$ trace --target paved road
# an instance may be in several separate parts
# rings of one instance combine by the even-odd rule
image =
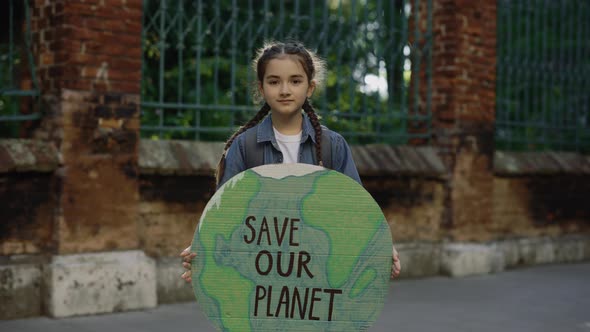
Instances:
[[[493,275],[453,279],[441,277],[393,282],[383,313],[370,331],[415,331],[492,332],[560,331],[590,332],[590,263],[546,266],[513,270]],[[63,319],[38,318],[7,321],[0,321],[0,332],[57,332],[161,332],[216,331],[208,325],[204,316],[199,312],[195,303],[164,305],[152,310]]]

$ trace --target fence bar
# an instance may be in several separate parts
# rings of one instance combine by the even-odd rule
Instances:
[[[6,26],[6,38],[0,45],[0,138],[6,138],[15,137],[21,134],[22,122],[41,119],[39,97],[39,86],[36,75],[36,69],[32,52],[31,16],[30,1],[19,1],[11,0],[6,2],[8,20],[2,23]]]
[[[590,20],[590,7],[586,1],[552,0],[536,0],[532,2],[523,0],[498,0],[498,65],[496,125],[496,145],[498,149],[517,150],[568,150],[586,152],[590,152],[590,116],[588,112],[590,84],[587,78],[590,74],[590,55],[587,50],[589,39],[581,32],[588,28]]]
[[[421,66],[426,66],[427,80],[432,71],[429,50],[420,47],[430,48],[432,22],[427,23],[429,32],[420,31],[417,24],[411,36],[427,42],[412,45],[411,54],[403,55],[408,44],[408,22],[411,12],[430,11],[420,16],[432,20],[432,0],[418,9],[419,1],[323,1],[311,0],[243,1],[233,0],[228,2],[167,0],[154,3],[144,0],[144,45],[156,45],[157,53],[145,48],[143,61],[142,118],[142,135],[150,137],[208,140],[223,140],[238,126],[253,115],[258,106],[252,104],[250,94],[254,78],[250,65],[255,49],[267,39],[283,40],[289,38],[297,39],[316,51],[328,64],[325,87],[316,93],[314,105],[328,127],[335,129],[355,143],[390,143],[403,144],[423,133],[409,133],[406,128],[410,115],[412,121],[422,120],[430,134],[430,92],[418,111],[408,112],[408,92],[417,95],[418,81],[410,88],[403,68],[406,60],[413,62],[410,70],[419,71]],[[415,71],[415,79],[421,76]]]

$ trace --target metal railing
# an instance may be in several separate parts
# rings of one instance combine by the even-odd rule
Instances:
[[[20,123],[41,118],[31,105],[33,100],[39,95],[39,91],[35,74],[35,67],[31,50],[31,37],[30,10],[28,1],[10,0],[2,4],[3,17],[2,21],[2,38],[0,42],[0,137],[13,137],[19,135]]]
[[[500,149],[533,151],[538,150],[549,150],[590,151],[590,1],[555,0],[498,0],[497,69],[497,83],[496,146]]]
[[[430,98],[424,97],[419,111],[409,106],[409,99],[418,100],[419,75],[410,75],[422,66],[427,80],[431,80],[432,15],[419,15],[428,18],[427,31],[421,31],[415,7],[432,12],[432,1],[398,1],[280,0],[249,1],[226,0],[220,1],[144,0],[142,106],[141,130],[144,137],[208,140],[225,140],[229,134],[253,115],[257,108],[251,100],[251,90],[255,82],[250,65],[256,49],[266,40],[296,39],[317,52],[328,63],[325,87],[314,97],[314,103],[325,124],[341,133],[353,143],[404,143],[413,138],[430,139]],[[408,130],[408,125],[417,122],[423,124],[423,130]],[[421,41],[412,44],[409,40]]]

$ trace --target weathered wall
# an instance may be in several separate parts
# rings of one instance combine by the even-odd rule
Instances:
[[[590,157],[573,153],[565,153],[545,152],[541,153],[523,152],[496,152],[494,164],[495,173],[493,198],[494,202],[494,208],[492,232],[506,236],[522,237],[557,236],[555,235],[588,233],[590,229],[590,206],[588,202],[590,191]]]
[[[201,142],[159,141],[142,140],[140,147],[139,164],[141,176],[140,185],[140,241],[147,252],[158,256],[177,255],[182,248],[190,243],[197,223],[204,207],[214,192],[214,168],[222,149],[222,144]],[[411,241],[415,240],[436,241],[440,238],[440,219],[444,210],[443,202],[444,180],[440,177],[446,170],[432,148],[396,147],[382,145],[352,146],[352,151],[364,185],[381,207],[394,232],[393,237],[395,241]]]
[[[552,154],[551,160],[539,153],[535,154],[539,167],[555,164],[551,174],[540,174],[531,166],[519,167],[512,158],[528,163],[532,156],[497,152],[496,169],[489,172],[492,180],[489,184],[490,197],[479,197],[477,173],[458,168],[458,172],[464,172],[472,175],[458,177],[465,183],[458,183],[466,193],[457,208],[465,221],[445,225],[444,220],[449,208],[445,193],[451,182],[435,150],[423,148],[372,146],[354,146],[352,150],[365,187],[381,207],[390,224],[395,242],[439,242],[445,240],[482,243],[519,237],[578,234],[590,232],[590,214],[584,198],[590,196],[590,163],[582,156],[568,159],[569,154]],[[142,245],[151,255],[175,255],[184,245],[189,243],[203,208],[214,191],[213,178],[213,166],[222,147],[200,142],[158,142],[142,141],[140,150],[141,194],[140,228]],[[464,158],[466,168],[477,162],[477,158]],[[480,199],[489,200],[490,209],[481,208]],[[181,240],[180,244],[168,242],[167,237]],[[509,172],[505,170],[511,167],[517,167]]]
[[[442,219],[445,212],[444,199],[445,182],[439,179],[399,176],[380,177],[362,176],[363,184],[382,208],[383,212],[390,224],[395,242],[429,241],[436,242],[451,238],[461,242],[483,242],[525,237],[557,236],[590,232],[590,207],[583,198],[590,196],[590,175],[568,175],[557,176],[522,175],[518,177],[495,177],[493,182],[492,213],[486,217],[486,222],[470,222],[468,226],[458,225],[451,228],[442,227]],[[189,244],[202,210],[213,192],[212,178],[197,176],[142,176],[141,187],[140,235],[143,249],[152,255],[161,256],[177,254],[184,244]],[[475,220],[482,221],[477,203],[461,205],[464,214],[473,216]],[[179,239],[178,244],[166,239]]]
[[[43,310],[53,316],[62,316],[154,307],[157,302],[155,282],[156,263],[141,251],[132,250],[139,247],[138,221],[139,213],[138,151],[139,137],[139,101],[141,78],[141,40],[142,0],[56,1],[32,0],[31,45],[38,78],[43,116],[32,136],[35,142],[43,142],[53,147],[60,162],[42,181],[35,180],[38,176],[11,175],[13,182],[1,187],[9,197],[3,203],[13,213],[1,224],[15,244],[4,241],[0,247],[7,256],[25,252],[38,252],[51,258],[46,263],[24,264],[41,276],[25,285],[14,282],[3,298],[8,304],[18,300],[18,295],[24,289],[31,290],[44,306]],[[1,265],[3,273],[22,271],[23,262]],[[38,243],[30,243],[33,236],[38,237]],[[116,287],[122,279],[126,287]],[[18,210],[21,205],[32,208]],[[29,195],[20,190],[32,190]],[[86,300],[91,293],[93,301]]]
[[[126,308],[152,307],[157,303],[192,300],[191,290],[178,277],[181,270],[178,254],[191,240],[201,214],[214,190],[212,170],[221,145],[201,142],[142,141],[139,157],[139,176],[130,187],[138,186],[138,196],[131,199],[132,205],[124,207],[134,214],[133,225],[115,223],[132,217],[125,215],[115,216],[119,205],[126,205],[125,181],[113,182],[114,190],[101,188],[90,173],[102,174],[93,164],[79,177],[94,195],[109,193],[102,201],[91,199],[96,208],[103,207],[112,214],[83,208],[70,210],[85,218],[76,224],[76,233],[63,234],[59,200],[65,196],[54,182],[64,178],[62,165],[55,161],[52,173],[46,166],[36,167],[33,158],[11,158],[9,163],[20,167],[5,167],[1,174],[0,193],[6,213],[2,219],[0,276],[6,280],[0,292],[3,302],[10,303],[27,294],[26,308],[4,307],[3,319],[38,315],[43,312],[56,316],[104,312]],[[381,207],[391,226],[393,239],[403,258],[406,277],[442,274],[457,276],[494,272],[520,265],[579,261],[590,257],[590,211],[585,198],[590,195],[590,163],[587,157],[578,156],[576,164],[559,159],[559,154],[552,154],[559,167],[551,173],[540,173],[530,169],[517,168],[507,172],[514,165],[513,161],[498,162],[493,182],[492,213],[482,224],[477,205],[464,204],[464,214],[476,216],[468,226],[442,227],[446,211],[445,194],[449,179],[436,166],[436,154],[416,148],[353,147],[364,185]],[[140,279],[127,279],[133,287],[118,291],[109,280],[103,280],[97,273],[79,274],[81,261],[89,272],[100,266],[101,271],[113,276],[126,275],[127,271],[142,271]],[[97,302],[96,308],[80,304],[84,292],[99,292],[102,286],[111,288],[113,293]],[[56,248],[57,242],[68,239],[78,246],[76,255],[65,255]],[[20,150],[12,145],[27,146],[31,141],[0,142],[5,151]],[[132,236],[139,251],[120,251]],[[59,160],[59,151],[50,148],[54,143],[43,143],[55,154],[53,160]],[[85,253],[89,245],[95,245],[97,253]],[[34,259],[49,254],[49,261]],[[19,273],[36,276],[22,279]],[[138,302],[138,298],[150,298],[148,302]],[[69,278],[59,278],[59,273],[68,274]],[[29,254],[27,259],[21,260],[21,254]],[[392,161],[382,165],[384,158]],[[113,220],[101,220],[110,215]],[[69,202],[74,208],[77,201]]]
[[[527,237],[556,236],[566,234],[578,234],[590,231],[590,204],[588,204],[588,198],[590,194],[590,175],[574,175],[569,175],[506,177],[497,177],[494,182],[494,207],[493,222],[488,228],[488,232],[493,234],[497,237]]]
[[[31,18],[33,49],[38,70],[38,78],[41,85],[41,90],[45,93],[66,89],[87,91],[92,90],[115,91],[127,93],[138,93],[141,80],[141,52],[142,0],[94,0],[80,1],[58,0],[34,0],[32,7],[33,11]]]
[[[59,253],[72,253],[124,249],[134,249],[138,247],[137,232],[137,152],[139,121],[139,99],[137,95],[62,90],[59,101],[61,112],[54,121],[62,122],[63,136],[60,147],[64,165],[57,173],[62,185],[59,202],[60,212],[57,216],[57,248]]]
[[[192,241],[195,229],[204,208],[214,191],[214,182],[212,177],[200,176],[141,176],[140,181],[139,235],[140,247],[150,255],[157,257],[175,256]],[[443,183],[437,180],[407,178],[363,177],[362,179],[365,187],[382,208],[393,232],[392,236],[395,242],[426,241],[437,241],[441,239],[440,220],[443,209]]]
[[[51,252],[53,248],[53,217],[55,206],[53,176],[49,173],[9,173],[0,175],[0,202],[2,202],[2,213],[0,225],[0,255],[31,254],[41,254],[45,252]]]
[[[26,141],[13,139],[0,141],[0,201],[2,205],[0,209],[0,255],[40,254],[54,250],[54,216],[56,208],[56,200],[59,194],[59,184],[53,174],[60,162],[59,156],[54,146],[39,141]]]
[[[390,226],[394,243],[418,241],[439,241],[444,233],[441,227],[441,220],[444,209],[444,182],[438,179],[397,176],[387,177],[362,177],[363,185],[380,206]]]
[[[491,223],[493,204],[492,200],[493,186],[493,169],[495,105],[496,29],[496,1],[434,0],[433,6],[432,97],[432,123],[433,137],[432,144],[436,146],[448,170],[449,181],[445,191],[445,203],[446,209],[442,222],[442,227],[446,228],[451,239],[462,241],[469,239],[469,234],[475,233],[482,229],[482,225]],[[423,101],[424,94],[429,88],[426,80],[420,81]]]
[[[91,247],[98,251],[130,248],[130,243],[154,257],[175,257],[183,247],[189,244],[202,211],[214,191],[213,170],[221,144],[192,142],[141,141],[139,156],[139,178],[129,169],[103,177],[103,164],[114,165],[116,158],[102,160],[100,156],[89,161],[85,170],[68,175],[90,194],[76,196],[74,190],[68,195],[61,192],[64,169],[61,165],[61,155],[53,144],[36,141],[6,140],[0,142],[0,156],[2,168],[0,175],[0,197],[3,204],[2,222],[0,226],[0,255],[58,253],[57,241],[69,241],[68,247],[81,252]],[[445,193],[448,182],[444,170],[420,161],[435,157],[436,153],[417,153],[417,148],[367,147],[354,146],[353,150],[366,188],[381,207],[392,228],[394,241],[398,243],[418,241],[437,242],[444,240],[484,242],[519,237],[533,237],[588,233],[590,226],[590,208],[585,199],[590,195],[590,163],[585,155],[574,158],[569,154],[523,154],[497,153],[492,192],[492,213],[485,219],[478,217],[482,212],[475,201],[461,205],[464,214],[478,221],[463,225],[455,223],[452,227],[444,227],[443,219],[446,212]],[[64,204],[66,218],[62,217],[58,204]],[[75,231],[64,220],[76,220]],[[133,196],[129,188],[137,188],[138,196]],[[132,218],[132,223],[119,223]],[[92,117],[88,123],[98,123]],[[386,159],[390,160],[385,166],[382,162]]]
[[[33,53],[35,57],[45,115],[33,138],[53,142],[61,155],[63,166],[55,173],[58,192],[54,238],[57,252],[61,254],[138,248],[137,225],[138,186],[137,181],[137,149],[139,134],[139,96],[141,77],[141,32],[142,0],[74,1],[48,1],[38,0],[34,3],[31,21]]]
[[[149,255],[157,257],[177,256],[182,250],[192,242],[194,231],[203,210],[214,190],[214,181],[212,177],[194,176],[171,176],[149,175],[140,177],[140,195],[138,229],[138,234],[141,248]]]

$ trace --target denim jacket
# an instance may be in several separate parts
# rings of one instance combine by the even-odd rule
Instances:
[[[332,152],[332,168],[337,171],[349,176],[360,184],[362,184],[355,164],[352,158],[351,150],[344,138],[339,134],[330,130],[328,132],[331,140]],[[267,116],[262,122],[247,130],[257,130],[257,144],[264,144],[263,156],[264,164],[283,163],[283,156],[277,143],[272,126],[271,116]],[[245,133],[241,133],[234,141],[226,153],[225,170],[222,178],[219,183],[218,188],[231,178],[246,169],[245,158]],[[299,163],[314,164],[315,158],[313,146],[315,143],[315,132],[310,120],[306,114],[302,114],[303,118],[302,133],[298,161]]]

